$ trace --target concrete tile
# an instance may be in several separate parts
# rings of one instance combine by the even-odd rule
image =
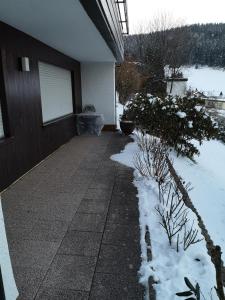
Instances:
[[[140,254],[136,251],[125,246],[120,246],[108,245],[102,244],[101,246],[96,272],[102,273],[121,274],[137,274],[138,271],[140,267]]]
[[[138,279],[137,274],[132,276],[123,275],[119,274],[113,274],[95,273],[92,288],[90,295],[89,300],[116,300],[114,299],[123,300],[144,300],[144,288],[138,283]]]
[[[78,182],[72,180],[72,176],[70,180],[70,178],[67,178],[67,180],[63,181],[59,179],[55,180],[54,179],[50,181],[48,180],[45,181],[47,182],[42,183],[38,186],[38,190],[41,191],[41,195],[45,194],[47,195],[51,193],[81,193],[82,191],[82,196],[86,188],[86,187]]]
[[[138,200],[135,196],[135,195],[128,194],[126,195],[122,196],[124,197],[117,196],[112,197],[111,204],[110,202],[110,207],[111,209],[116,208],[120,209],[122,211],[126,211],[126,210],[131,212],[133,211],[137,211],[138,207]]]
[[[139,234],[140,230],[138,225],[128,224],[130,225],[125,225],[108,223],[104,232],[103,241],[101,241],[105,244],[118,245],[126,246],[129,248],[135,249],[137,244],[138,246],[139,244]]]
[[[33,213],[35,213],[38,219],[39,219],[60,220],[69,222],[70,221],[71,221],[78,208],[80,204],[81,199],[78,200],[80,201],[76,201],[73,203],[67,203],[65,200],[65,203],[62,199],[57,201],[56,202],[55,204],[50,201],[42,200],[37,204],[36,205],[32,204],[31,205],[31,209]]]
[[[55,242],[39,241],[27,240],[18,240],[10,242],[10,254],[12,261],[13,266],[19,267],[19,266],[23,267],[36,268],[44,268],[46,269],[50,264],[56,253],[59,246],[59,243]]]
[[[138,215],[137,202],[134,203],[134,196],[137,192],[131,183],[134,171],[110,160],[111,155],[119,152],[129,140],[119,134],[103,133],[101,137],[76,137],[59,149],[51,156],[28,174],[3,196],[3,206],[9,240],[10,254],[21,294],[19,300],[33,300],[34,296],[38,291],[37,300],[74,300],[87,300],[96,264],[97,256],[105,223],[106,214],[109,209],[108,222],[104,236],[104,242],[102,246],[97,270],[106,274],[96,273],[90,299],[142,299],[135,289],[136,280],[140,253],[136,243]],[[60,243],[71,220],[72,222],[62,244]],[[69,253],[65,255],[57,252],[61,245],[60,251]],[[109,208],[109,204],[112,192],[112,202]],[[133,227],[133,236],[131,232]],[[117,275],[109,274],[111,272]]]
[[[40,268],[34,268],[19,266],[21,267],[17,267],[13,268],[14,270],[15,279],[17,287],[19,292],[19,296],[16,300],[29,300],[34,299],[34,298],[43,279],[46,271]]]
[[[36,222],[34,226],[27,236],[27,239],[33,240],[44,241],[61,241],[66,232],[68,228],[68,222],[60,220],[51,220],[41,219]]]
[[[84,193],[84,190],[82,190],[78,189],[72,192],[65,192],[63,189],[59,191],[54,191],[50,192],[45,190],[41,190],[36,194],[34,194],[30,201],[27,203],[27,207],[32,208],[36,208],[40,205],[45,204],[49,205],[48,204],[52,207],[58,206],[63,204],[68,205],[68,204],[75,205],[80,202],[83,197]]]
[[[78,213],[77,213],[76,213],[70,225],[69,230],[75,230],[80,231],[103,232],[104,227],[105,223],[105,215],[99,214]]]
[[[102,235],[101,233],[91,232],[90,232],[68,231],[70,232],[67,232],[64,238],[58,251],[59,254],[82,255],[87,256],[97,256],[99,251]]]
[[[132,183],[133,177],[132,175],[132,178],[124,180],[122,176],[122,178],[116,177],[115,182],[114,188],[114,192],[115,194],[120,193],[127,193],[135,195],[137,194],[137,190],[135,186]]]
[[[90,159],[88,156],[87,159],[82,160],[84,161],[81,161],[78,167],[79,169],[83,169],[93,171],[95,173],[99,165],[99,158],[100,160],[99,156],[98,159],[93,159],[95,158]]]
[[[8,229],[6,228],[11,228],[15,230],[16,232],[17,228],[23,228],[28,230],[32,229],[34,225],[38,218],[38,215],[34,212],[28,209],[23,209],[25,210],[19,209],[12,210],[4,209],[3,207],[3,211],[5,222],[6,230]]]
[[[114,184],[114,180],[108,180],[106,181],[105,179],[101,181],[101,180],[94,178],[93,179],[90,183],[89,185],[89,189],[100,189],[109,190],[107,191],[112,192]]]
[[[17,203],[19,199],[27,198],[31,196],[32,192],[29,188],[26,187],[26,190],[22,190],[18,189],[18,191],[15,184],[14,184],[6,190],[1,194],[2,201],[6,206],[10,201],[10,205],[12,203]]]
[[[83,199],[81,202],[79,207],[78,210],[79,213],[89,213],[106,214],[106,213],[108,206],[108,201],[104,200],[97,200],[87,199]]]
[[[43,288],[66,289],[85,291],[89,291],[90,289],[96,263],[96,257],[91,257],[68,255],[57,255],[54,260],[51,266],[43,283]]]
[[[28,236],[32,229],[30,226],[30,228],[28,227],[11,227],[7,226],[6,229],[7,240],[8,240],[10,244],[13,241],[17,240],[21,240],[28,239]]]
[[[85,199],[105,199],[109,200],[111,197],[111,191],[107,189],[97,188],[89,188],[86,192],[84,196]]]
[[[78,183],[87,185],[92,179],[95,175],[96,171],[92,171],[83,169],[79,169],[71,178],[71,181],[75,183]]]
[[[97,172],[96,174],[92,179],[90,184],[90,188],[97,188],[98,183],[99,184],[108,186],[113,187],[114,185],[115,178],[113,174],[112,174],[109,176],[99,175]],[[96,186],[93,185],[96,184]],[[92,185],[94,186],[91,186]]]
[[[42,289],[39,291],[35,300],[88,300],[88,297],[89,293],[87,292],[71,290],[67,290],[51,289],[45,288],[47,289]]]
[[[116,224],[137,224],[137,220],[139,220],[139,213],[137,210],[133,210],[131,211],[127,209],[123,209],[116,207],[112,207],[110,206],[108,217],[108,222]]]
[[[106,177],[115,176],[116,169],[109,167],[111,168],[98,168],[97,172],[98,174],[98,176],[104,176]]]
[[[113,170],[116,166],[116,162],[110,159],[111,158],[107,156],[106,159],[100,161],[99,167],[102,168],[113,168]]]

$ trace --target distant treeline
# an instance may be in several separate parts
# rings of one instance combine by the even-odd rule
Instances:
[[[166,30],[166,35],[169,40],[174,39],[180,35],[181,28],[184,35],[182,46],[182,64],[189,64],[193,65],[199,64],[212,66],[225,67],[225,24],[221,23],[217,24],[198,24],[192,25]],[[158,34],[160,39],[160,33],[158,32],[148,34],[132,35],[125,37],[125,53],[132,56],[135,59],[139,61],[145,61],[145,53],[144,49],[151,47],[151,41],[155,41]],[[152,42],[153,47],[155,42]]]

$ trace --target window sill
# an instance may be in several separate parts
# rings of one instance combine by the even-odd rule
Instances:
[[[51,125],[53,125],[61,121],[63,121],[71,118],[75,118],[75,114],[73,112],[72,114],[66,115],[62,117],[57,118],[50,121],[48,121],[42,124],[42,127],[45,128]]]

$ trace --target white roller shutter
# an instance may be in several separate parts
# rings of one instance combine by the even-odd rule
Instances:
[[[0,138],[4,137],[4,131],[3,124],[2,115],[1,106],[1,102],[0,104]]]
[[[41,93],[42,111],[43,121],[44,123],[66,115],[73,113],[72,87],[71,78],[71,71],[52,65],[41,62],[39,62],[39,69],[40,83]]]

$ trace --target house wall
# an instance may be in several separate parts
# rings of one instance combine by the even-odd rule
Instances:
[[[213,108],[221,110],[225,110],[225,101],[223,101],[216,99],[205,99],[205,106],[209,108]]]
[[[186,93],[187,85],[187,81],[167,81],[167,94],[170,94],[174,96],[181,96],[181,97],[185,95]],[[171,88],[171,84],[172,86],[172,90],[170,93]]]
[[[93,104],[95,107],[97,112],[104,114],[104,121],[105,125],[111,126],[115,126],[116,123],[115,118],[115,64],[106,62],[104,63],[81,63],[82,101],[83,106],[89,104]]]
[[[54,121],[45,126],[42,123],[41,98],[38,65],[38,61],[41,61],[71,70],[72,74],[74,112],[80,112],[81,106],[80,63],[66,56],[29,36],[1,22],[0,23],[0,60],[0,95],[2,110],[5,133],[6,137],[0,140],[0,191],[6,187],[39,162],[61,145],[68,141],[75,133],[75,116],[72,114]],[[19,58],[25,56],[30,58],[30,72],[21,72],[19,62]]]

